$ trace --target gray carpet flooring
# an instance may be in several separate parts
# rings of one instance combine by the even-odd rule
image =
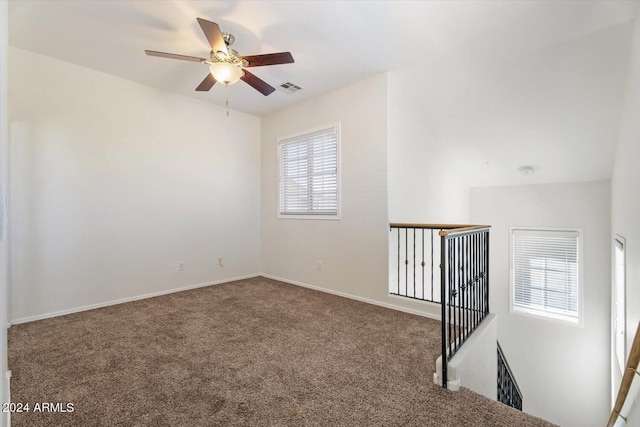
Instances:
[[[432,375],[440,344],[439,322],[259,277],[13,326],[9,330],[9,364],[12,371],[12,402],[74,403],[73,413],[17,413],[12,416],[14,426],[405,426],[545,426],[552,425],[469,391],[450,392],[432,383]]]

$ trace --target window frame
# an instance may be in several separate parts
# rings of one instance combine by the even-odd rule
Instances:
[[[627,341],[626,326],[627,314],[626,305],[627,288],[626,284],[627,280],[626,258],[626,239],[622,236],[616,234],[613,239],[613,269],[612,273],[613,283],[613,292],[612,299],[613,305],[612,309],[613,321],[613,332],[614,362],[618,367],[621,374],[623,375],[627,360]],[[622,310],[623,314],[622,325],[622,354],[618,354],[618,314],[618,281],[617,270],[618,266],[616,252],[616,245],[618,242],[621,246],[622,250],[622,264],[623,268],[622,272],[622,301],[623,305]]]
[[[341,220],[341,163],[341,129],[340,122],[320,126],[278,138],[276,145],[276,213],[277,219],[292,219],[315,220]],[[326,130],[335,128],[336,138],[336,214],[316,214],[312,213],[302,214],[288,214],[280,212],[281,198],[280,153],[282,143],[287,140],[300,137]]]
[[[572,227],[539,227],[513,226],[509,228],[509,266],[510,274],[509,285],[510,293],[509,297],[510,313],[516,315],[555,322],[563,324],[582,328],[584,325],[584,252],[583,245],[584,233],[582,228]],[[577,244],[577,277],[578,285],[577,308],[578,316],[576,320],[569,317],[533,308],[527,309],[515,306],[514,301],[515,297],[514,232],[516,230],[540,232],[573,232],[577,233],[576,246]]]

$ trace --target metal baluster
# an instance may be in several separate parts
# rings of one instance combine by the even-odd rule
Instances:
[[[455,239],[450,239],[451,251],[451,266],[450,289],[449,302],[451,318],[449,319],[453,329],[452,341],[451,352],[455,347],[455,342],[457,338],[456,322],[455,315],[455,295],[454,297],[456,291],[455,286],[457,270],[456,267],[456,252]]]
[[[424,270],[425,266],[424,253],[424,227],[421,231],[421,241],[422,251],[421,255],[422,263],[421,261],[422,273],[422,300],[426,299],[425,294],[425,288],[424,290],[425,283]]]
[[[476,328],[475,327],[475,323],[473,319],[473,313],[471,309],[473,302],[473,268],[474,268],[472,256],[472,248],[473,234],[467,235],[467,262],[468,267],[467,282],[467,294],[468,296],[466,309],[469,323],[472,329]]]
[[[433,229],[431,229],[431,240],[430,244],[431,248],[431,301],[435,300],[434,299],[434,269],[434,261],[433,240],[434,237],[433,234]],[[442,295],[441,297],[441,303],[442,301]],[[441,256],[442,258],[442,254],[441,252]]]
[[[405,228],[405,296],[408,296],[408,228]]]
[[[458,347],[462,344],[462,331],[461,327],[462,323],[460,307],[460,283],[462,279],[461,260],[462,262],[462,248],[460,242],[460,238],[456,237],[455,239],[457,251],[456,265],[458,269],[456,288],[456,302],[458,309],[456,315],[456,324],[458,327],[458,334],[456,342],[456,351],[458,351]]]
[[[471,324],[470,319],[469,307],[470,288],[470,280],[471,266],[470,262],[469,249],[469,243],[470,235],[464,236],[465,252],[465,257],[464,261],[465,269],[465,293],[464,312],[464,316],[466,325],[466,335],[470,334],[469,333]]]
[[[479,307],[480,285],[480,277],[479,250],[480,234],[476,234],[475,237],[474,261],[476,265],[474,280],[475,280],[475,307],[476,319],[480,319],[479,312]]]
[[[489,313],[490,310],[489,307],[489,253],[490,246],[489,245],[490,241],[489,240],[489,234],[488,230],[482,233],[485,235],[486,243],[485,261],[486,265],[485,271],[486,283],[485,295],[486,301],[486,309],[485,313]]]
[[[458,336],[457,331],[456,321],[455,300],[456,289],[455,287],[457,274],[456,257],[456,242],[454,238],[450,240],[452,254],[451,255],[452,275],[450,279],[451,285],[449,298],[450,300],[450,311],[453,306],[452,315],[450,319],[450,323],[452,324],[453,330],[452,342],[451,351],[455,350],[456,341]]]
[[[447,251],[446,239],[445,235],[440,237],[441,269],[441,278],[440,282],[441,294],[441,347],[442,375],[443,387],[447,389],[447,347],[449,339],[448,328],[446,301],[447,275],[448,268],[446,255]]]
[[[478,233],[475,233],[470,236],[470,254],[471,272],[470,277],[471,295],[469,311],[470,310],[471,321],[474,326],[478,324],[475,311],[475,302],[476,282],[475,284],[476,270],[477,266],[475,262],[475,239]]]
[[[397,254],[398,260],[397,264],[398,268],[397,280],[398,284],[398,289],[397,294],[400,295],[400,228],[397,228],[397,241],[398,247]]]
[[[485,277],[484,273],[485,269],[484,262],[484,235],[480,233],[479,237],[480,241],[478,253],[478,263],[480,268],[479,281],[479,311],[480,317],[483,317],[484,309],[484,289]]]
[[[480,288],[481,280],[480,276],[481,268],[479,261],[479,250],[481,234],[476,234],[475,239],[474,258],[474,262],[476,266],[475,271],[474,279],[475,287],[475,307],[474,305],[475,316],[479,323],[480,320],[480,316],[479,314],[480,310],[479,297],[480,299],[481,290]]]
[[[467,292],[466,281],[467,270],[466,253],[466,236],[460,236],[461,246],[461,258],[460,260],[462,269],[461,273],[461,325],[463,333],[462,338],[462,342],[464,342],[468,333],[468,325],[466,321],[466,296]]]
[[[417,229],[413,228],[413,297],[416,298],[416,287],[415,289],[416,281],[416,256],[415,252],[416,246],[416,230]]]
[[[463,344],[466,339],[467,331],[465,307],[466,289],[466,262],[465,257],[466,245],[466,241],[465,236],[459,236],[460,244],[460,265],[461,269],[460,282],[459,286],[460,290],[460,300],[459,302],[461,335],[460,346]]]

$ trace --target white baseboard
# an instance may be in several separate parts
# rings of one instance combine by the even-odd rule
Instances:
[[[262,273],[261,276],[286,283],[311,289],[351,299],[366,303],[412,314],[437,320],[441,320],[441,316],[426,312],[397,305],[378,301],[363,297],[313,285],[279,277]]]
[[[224,279],[216,281],[197,284],[150,293],[110,301],[102,303],[93,304],[75,308],[47,313],[39,315],[31,316],[15,319],[10,321],[8,326],[35,321],[74,313],[130,302],[138,300],[160,296],[198,288],[226,283],[234,281],[247,279],[261,276],[261,274],[258,273],[236,277]]]
[[[32,316],[15,319],[9,322],[8,326],[40,320],[95,309],[139,300],[209,286],[215,285],[262,276],[271,279],[343,297],[391,309],[437,320],[440,320],[440,316],[432,313],[374,300],[367,298],[314,285],[262,273],[257,273],[248,275],[225,279],[166,290],[100,303],[94,304]]]

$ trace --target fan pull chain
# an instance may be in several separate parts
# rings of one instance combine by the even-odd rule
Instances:
[[[227,98],[225,102],[226,106],[226,112],[227,118],[229,115],[229,108],[228,93],[228,88],[229,86],[227,82],[225,85],[227,89],[226,90],[226,98]]]

